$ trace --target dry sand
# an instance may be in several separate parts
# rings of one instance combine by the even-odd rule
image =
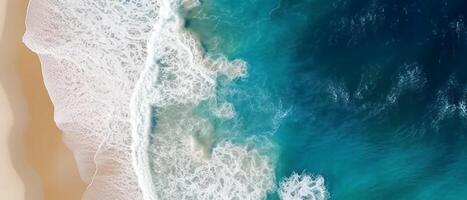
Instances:
[[[24,184],[14,167],[12,158],[10,153],[9,142],[9,133],[13,126],[13,115],[9,101],[1,84],[0,86],[0,161],[0,199],[24,199],[24,194],[25,190]]]
[[[53,120],[53,107],[44,85],[37,56],[25,47],[21,40],[24,29],[24,21],[27,4],[27,0],[0,0],[0,105],[0,199],[21,199],[34,200],[38,199],[51,200],[80,200],[86,185],[80,180],[72,153],[63,145],[61,133],[57,128]],[[9,149],[5,144],[10,143]]]

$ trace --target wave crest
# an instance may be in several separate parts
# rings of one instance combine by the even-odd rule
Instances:
[[[280,182],[280,187],[278,192],[281,199],[284,200],[324,200],[328,198],[328,193],[326,190],[324,183],[324,178],[320,176],[315,177],[305,174],[300,175],[294,172],[291,176],[284,179]]]
[[[192,34],[183,29],[183,21],[176,11],[183,5],[172,4],[163,4],[160,9],[164,11],[164,16],[156,23],[153,36],[150,42],[152,53],[148,57],[147,65],[137,86],[132,103],[134,131],[134,143],[133,148],[134,164],[145,199],[264,199],[269,191],[274,188],[274,181],[273,164],[269,158],[260,154],[254,150],[247,150],[246,146],[224,141],[215,143],[213,125],[209,120],[196,114],[194,110],[200,102],[215,99],[217,79],[222,76],[230,80],[246,75],[246,63],[240,60],[229,61],[223,57],[215,58],[205,54]],[[217,107],[209,109],[215,117],[230,119],[235,113],[233,106],[228,103],[224,103]]]
[[[159,12],[160,2],[155,0],[108,1],[99,0],[30,0],[26,22],[26,31],[23,40],[28,47],[38,54],[42,65],[44,81],[55,108],[55,120],[58,126],[64,133],[64,141],[74,154],[82,179],[89,185],[83,199],[142,199],[141,192],[131,164],[131,123],[129,109],[130,98],[147,58],[147,40],[150,36]]]

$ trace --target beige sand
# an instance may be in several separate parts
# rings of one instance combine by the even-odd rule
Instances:
[[[14,167],[9,148],[9,144],[8,137],[13,125],[13,114],[6,95],[2,85],[0,85],[0,161],[0,199],[24,199],[24,184]]]
[[[10,149],[13,150],[14,143],[10,141],[10,134],[13,130],[14,126],[14,117],[12,109],[4,88],[0,82],[0,199],[7,199],[16,200],[25,199],[25,186],[23,181],[15,169],[15,167]],[[0,3],[0,38],[3,38],[3,29],[6,16],[7,1],[1,0]],[[4,50],[1,50],[0,80],[7,75],[6,68],[4,65],[8,63],[8,61],[4,59]],[[2,49],[6,48],[2,45]],[[10,79],[9,81],[14,81]]]
[[[21,41],[21,37],[24,32],[24,21],[27,4],[27,0],[0,0],[0,82],[7,99],[0,95],[0,129],[0,147],[5,147],[4,142],[10,142],[10,148],[0,149],[0,188],[0,199],[21,199],[34,200],[38,199],[53,200],[75,200],[80,199],[85,189],[85,184],[80,180],[72,153],[63,145],[60,131],[56,128],[53,118],[53,107],[44,86],[40,69],[40,65],[36,55],[27,49]],[[3,183],[8,185],[8,192],[3,192]],[[7,141],[4,132],[9,129],[10,135]],[[13,123],[12,129],[8,128],[8,122]],[[13,166],[19,174],[14,173]],[[5,112],[9,109],[13,112]]]

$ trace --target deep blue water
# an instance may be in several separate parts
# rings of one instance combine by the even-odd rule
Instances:
[[[221,54],[231,58],[241,58],[248,63],[248,77],[226,84],[220,83],[218,96],[233,103],[237,112],[236,119],[218,122],[218,135],[229,135],[237,139],[255,135],[270,139],[278,147],[274,152],[277,181],[293,172],[304,172],[324,176],[331,199],[376,199],[380,200],[391,199],[441,199],[467,199],[467,23],[467,1],[458,0],[229,0],[204,0],[199,7],[187,14],[186,27],[198,36],[207,52],[212,55]],[[270,199],[277,199],[272,193]]]

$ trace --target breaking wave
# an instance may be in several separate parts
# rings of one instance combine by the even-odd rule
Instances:
[[[132,103],[132,111],[135,128],[133,132],[134,144],[135,167],[143,194],[145,199],[265,199],[267,193],[274,188],[274,174],[272,161],[254,150],[248,150],[245,146],[226,141],[222,141],[216,144],[213,141],[213,124],[207,119],[196,114],[195,110],[197,105],[206,100],[215,98],[215,87],[218,76],[224,76],[231,80],[246,75],[246,63],[240,60],[230,61],[222,57],[214,58],[204,54],[199,45],[192,35],[183,29],[182,19],[177,13],[179,4],[162,4],[161,9],[167,11],[156,23],[152,39],[150,43],[153,54],[149,56],[146,68],[142,75],[137,87]],[[234,114],[233,105],[224,102],[213,114],[222,118],[231,118]],[[153,116],[157,118],[155,129],[151,129]]]
[[[81,177],[88,185],[83,199],[266,199],[268,193],[275,192],[274,159],[256,150],[254,146],[215,137],[213,121],[196,112],[197,105],[206,101],[220,101],[216,97],[216,87],[219,77],[231,82],[247,74],[247,64],[241,60],[229,60],[221,56],[214,57],[205,53],[194,36],[184,29],[184,20],[180,14],[198,5],[199,1],[187,0],[141,0],[119,1],[89,0],[30,0],[26,22],[27,30],[23,39],[27,46],[40,56],[45,84],[55,107],[55,121],[64,134],[65,143],[73,151]],[[236,115],[233,104],[222,101],[208,109],[215,118],[228,120]],[[281,187],[280,194],[283,199],[288,199],[290,184],[308,182],[308,176],[298,178],[291,176]],[[317,183],[322,184],[322,177]]]
[[[328,193],[324,185],[324,178],[320,176],[314,177],[310,175],[306,174],[301,174],[293,173],[291,176],[284,179],[280,182],[279,195],[282,200],[322,200],[327,199]]]

